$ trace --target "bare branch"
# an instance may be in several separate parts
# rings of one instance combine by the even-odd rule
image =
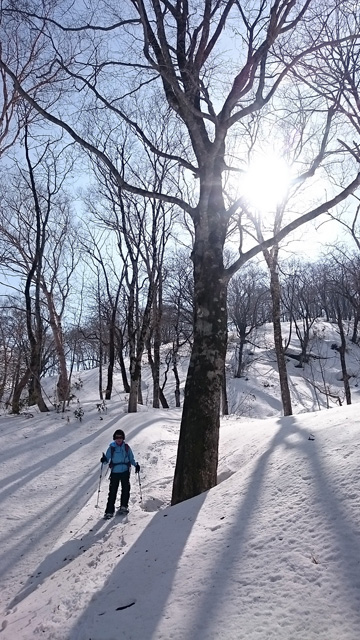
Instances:
[[[316,218],[320,215],[327,212],[344,200],[356,190],[360,185],[360,171],[354,180],[342,191],[338,195],[307,213],[302,215],[295,220],[288,224],[272,237],[262,242],[248,251],[242,254],[226,271],[227,280],[246,262],[265,249],[270,247],[275,244],[279,243],[283,238],[304,224]]]
[[[117,181],[119,188],[148,198],[152,198],[175,204],[191,215],[194,213],[194,210],[189,204],[178,198],[158,192],[154,192],[139,188],[126,182],[122,177],[117,169],[105,153],[87,141],[74,131],[72,127],[62,120],[53,115],[43,108],[39,104],[21,85],[15,75],[4,61],[0,60],[0,65],[12,79],[16,88],[20,95],[24,97],[35,110],[48,120],[61,128],[69,134],[73,140],[78,143],[85,149],[100,159]]]

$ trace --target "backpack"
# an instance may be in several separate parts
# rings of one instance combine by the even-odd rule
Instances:
[[[115,446],[113,445],[112,444],[110,448],[111,450],[111,457],[109,465],[109,467],[111,470],[114,465],[113,460],[113,454],[115,450]],[[127,443],[123,443],[125,444],[125,449],[127,455],[129,450],[129,446]],[[128,467],[130,470],[131,465],[130,461],[126,463]]]

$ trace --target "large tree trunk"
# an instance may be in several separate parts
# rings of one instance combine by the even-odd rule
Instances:
[[[172,505],[203,492],[216,485],[217,477],[218,449],[222,384],[227,343],[227,316],[226,307],[227,283],[224,273],[222,250],[224,236],[222,226],[216,222],[216,213],[211,219],[212,226],[206,222],[202,228],[196,228],[195,240],[192,257],[194,264],[194,338],[187,377],[172,497]],[[203,235],[209,233],[212,242],[203,242]]]

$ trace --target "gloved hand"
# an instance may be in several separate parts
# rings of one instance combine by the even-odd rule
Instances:
[[[140,466],[137,462],[135,468],[135,474],[138,474],[140,471]]]
[[[101,458],[100,461],[103,464],[108,462],[108,461],[105,454],[103,453]]]

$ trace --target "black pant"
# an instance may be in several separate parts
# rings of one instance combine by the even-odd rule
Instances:
[[[130,495],[130,470],[126,470],[125,472],[117,473],[112,472],[110,477],[110,481],[108,499],[106,508],[105,512],[108,513],[113,514],[115,509],[115,502],[120,482],[121,484],[121,506],[128,508],[129,497]]]

